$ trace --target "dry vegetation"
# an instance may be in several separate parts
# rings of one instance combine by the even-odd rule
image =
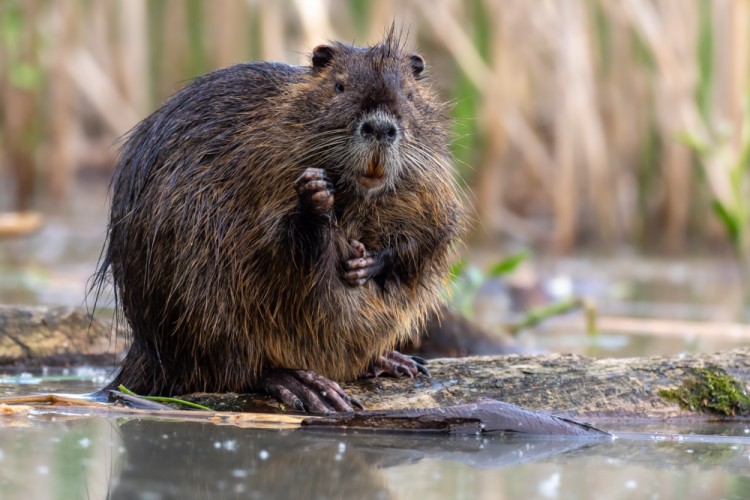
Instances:
[[[612,246],[623,244],[677,250],[724,241],[724,230],[711,207],[717,201],[747,225],[748,178],[741,127],[748,84],[748,52],[750,48],[750,0],[453,0],[431,1],[298,0],[274,1],[125,0],[115,1],[59,0],[4,0],[0,5],[0,168],[15,187],[15,202],[1,203],[3,209],[27,207],[34,190],[64,199],[76,170],[106,165],[113,141],[190,78],[211,69],[250,59],[272,59],[305,64],[305,54],[318,42],[333,38],[362,43],[376,41],[393,19],[408,32],[409,44],[418,47],[432,64],[432,76],[447,100],[454,101],[455,149],[462,178],[472,187],[484,236],[511,236],[524,242],[562,250],[590,242]]]

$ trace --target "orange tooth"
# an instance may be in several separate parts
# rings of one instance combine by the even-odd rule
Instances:
[[[383,176],[384,172],[384,167],[377,157],[373,157],[368,165],[367,174],[365,174],[369,177],[376,177],[378,178]]]

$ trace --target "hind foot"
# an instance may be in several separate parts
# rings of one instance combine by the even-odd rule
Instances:
[[[258,390],[266,392],[288,407],[299,411],[315,413],[348,412],[353,412],[355,407],[359,409],[364,409],[363,405],[357,400],[347,395],[337,383],[309,370],[276,369],[266,372],[256,386]]]
[[[395,377],[399,378],[404,377],[414,378],[419,372],[430,378],[430,373],[426,366],[427,360],[417,356],[406,356],[396,351],[392,351],[384,356],[379,356],[361,376],[362,378],[377,377],[382,375]]]

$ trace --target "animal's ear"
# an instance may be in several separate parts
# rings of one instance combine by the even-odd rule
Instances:
[[[313,49],[312,60],[313,69],[319,71],[326,67],[330,64],[333,59],[335,52],[333,48],[327,45],[318,45]]]
[[[416,54],[409,55],[411,69],[413,74],[416,79],[420,79],[425,68],[425,61],[420,55]]]

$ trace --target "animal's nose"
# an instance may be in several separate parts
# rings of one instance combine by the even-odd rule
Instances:
[[[389,117],[380,115],[374,115],[362,121],[358,131],[360,136],[366,139],[375,140],[390,143],[395,142],[398,137],[399,133],[397,124],[395,120]]]

